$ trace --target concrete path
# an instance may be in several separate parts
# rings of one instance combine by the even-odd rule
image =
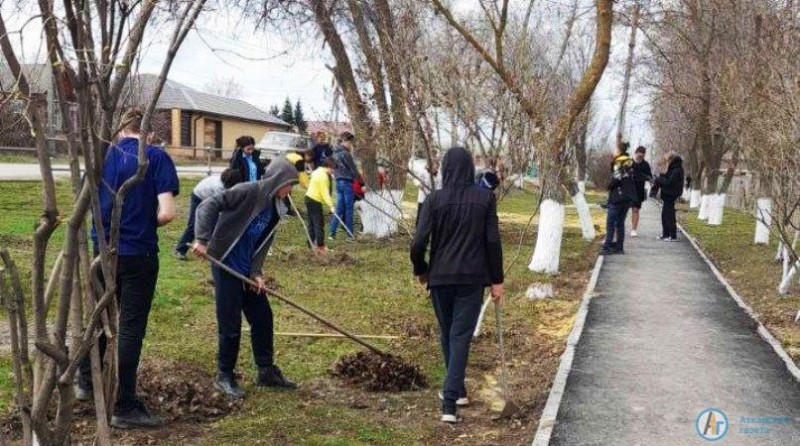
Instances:
[[[41,178],[38,164],[34,163],[0,163],[0,180],[37,180]],[[177,166],[178,176],[185,177],[198,177],[207,175],[207,166]],[[65,164],[57,164],[53,166],[54,174],[55,178],[65,178],[69,177],[69,167]],[[212,172],[219,174],[225,168],[218,166],[212,166]]]
[[[644,208],[639,238],[626,238],[626,255],[606,257],[577,349],[551,438],[550,445],[667,445],[671,446],[713,444],[736,445],[800,445],[800,386],[771,346],[756,331],[756,324],[736,303],[688,241],[679,235],[679,243],[665,243],[655,240],[660,233],[660,209],[651,205]],[[717,435],[727,432],[717,442],[703,439],[695,426],[699,415],[707,408],[719,409],[727,418],[728,426],[720,425]],[[716,437],[714,429],[706,430],[707,412],[701,420],[701,429],[710,438]]]

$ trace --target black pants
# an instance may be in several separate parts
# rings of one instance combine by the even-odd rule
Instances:
[[[194,230],[195,224],[195,212],[202,200],[193,193],[192,192],[190,199],[189,217],[188,218],[187,226],[176,247],[174,250],[182,254],[186,254],[188,252],[189,248],[188,244],[194,241],[195,234]]]
[[[663,204],[661,216],[662,222],[662,236],[665,238],[677,239],[677,227],[675,207],[677,197],[662,197]]]
[[[446,371],[446,375],[443,388],[444,406],[454,408],[457,399],[466,396],[466,390],[464,381],[470,346],[474,331],[481,310],[484,288],[480,285],[456,285],[450,286],[431,287],[433,305],[440,328],[440,338]]]
[[[415,220],[415,228],[418,228],[419,221],[423,203],[418,203],[417,208],[417,212]]]
[[[325,244],[325,239],[324,220],[322,203],[308,197],[305,197],[305,202],[308,213],[308,220],[309,237],[313,240],[317,247],[323,247]]]
[[[603,248],[608,249],[616,248],[619,249],[624,249],[625,227],[625,221],[630,205],[629,201],[620,203],[609,203],[607,211],[606,236]]]
[[[265,295],[256,293],[245,286],[243,282],[218,268],[212,267],[212,273],[215,283],[216,312],[218,327],[218,370],[220,374],[231,377],[237,363],[241,337],[242,312],[251,326],[251,343],[255,364],[260,368],[273,365],[273,316],[271,308]]]
[[[159,262],[157,254],[140,256],[122,256],[118,257],[116,294],[119,305],[118,363],[119,389],[116,409],[123,411],[131,408],[136,401],[137,373],[143,343],[159,270]],[[90,359],[88,355],[80,367],[79,383],[84,389],[92,388]],[[99,340],[101,359],[105,351],[106,339],[103,334]]]

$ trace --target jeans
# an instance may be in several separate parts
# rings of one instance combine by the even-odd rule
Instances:
[[[446,376],[443,387],[444,407],[455,408],[456,399],[466,396],[466,388],[464,383],[470,345],[480,312],[482,304],[484,287],[480,285],[451,285],[431,288],[432,299],[433,305],[440,328],[440,338],[446,371]]]
[[[677,228],[675,206],[676,198],[670,197],[662,197],[662,202],[663,202],[661,215],[662,223],[662,236],[665,238],[677,239]]]
[[[119,389],[116,409],[123,411],[131,408],[136,401],[137,373],[150,310],[154,295],[159,268],[159,261],[156,253],[142,256],[118,256],[116,297],[119,303],[118,363]],[[79,384],[85,389],[92,389],[90,356],[86,356],[80,367]],[[102,362],[107,340],[102,334],[98,342]]]
[[[622,203],[608,203],[608,209],[606,227],[606,236],[603,248],[608,249],[623,249],[624,245],[625,229],[625,221],[630,204],[627,201]],[[614,241],[616,233],[616,242]]]
[[[218,328],[218,371],[222,376],[232,377],[238,358],[241,336],[242,314],[243,312],[251,328],[251,342],[254,360],[258,368],[262,368],[273,365],[273,316],[271,308],[265,295],[257,293],[247,288],[243,282],[217,267],[211,267],[215,285],[216,312]]]
[[[193,193],[192,193],[190,197],[189,217],[188,218],[187,226],[176,246],[175,251],[184,255],[188,252],[189,248],[188,244],[193,242],[195,235],[194,231],[196,210],[202,200]]]
[[[336,208],[336,214],[345,224],[349,234],[354,234],[353,224],[354,220],[354,193],[352,187],[352,180],[338,179],[336,182],[337,199]],[[334,215],[331,220],[330,235],[335,238],[339,222]]]
[[[309,235],[311,239],[317,247],[323,247],[325,243],[324,220],[322,203],[308,197],[305,198],[308,215],[308,223]]]

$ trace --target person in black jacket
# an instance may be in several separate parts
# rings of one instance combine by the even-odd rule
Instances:
[[[659,239],[666,242],[677,241],[677,227],[675,209],[675,203],[682,194],[684,181],[684,173],[681,156],[674,152],[670,152],[667,156],[667,162],[668,168],[666,172],[655,179],[653,187],[660,191],[660,196],[663,203],[662,210],[662,235]]]
[[[264,176],[265,167],[261,164],[260,157],[260,151],[255,149],[255,141],[253,137],[249,136],[242,136],[236,139],[236,147],[231,158],[229,167],[238,171],[243,182],[254,181],[260,180]]]
[[[498,306],[502,303],[504,278],[502,252],[495,198],[491,191],[474,185],[475,169],[471,154],[463,147],[453,147],[445,154],[442,164],[442,188],[430,193],[423,205],[417,231],[411,246],[410,255],[415,275],[421,284],[427,284],[441,332],[441,343],[446,369],[446,376],[442,394],[442,422],[457,423],[456,406],[468,404],[464,379],[471,339],[480,313],[484,288],[490,285],[493,300]],[[429,263],[424,259],[430,242]]]
[[[628,156],[627,151],[629,146],[628,142],[620,142],[617,147],[614,160],[611,167],[611,177],[608,187],[609,192],[605,241],[601,251],[601,255],[618,254],[624,254],[625,221],[628,210],[636,198],[635,186],[633,178],[633,160]]]
[[[644,158],[646,154],[646,147],[640,146],[634,151],[633,167],[635,191],[636,191],[636,198],[632,205],[632,224],[631,237],[638,237],[639,217],[639,212],[643,203],[646,199],[645,183],[651,181],[653,176],[650,164]]]
[[[333,154],[333,149],[329,142],[329,135],[323,131],[318,131],[315,135],[315,143],[312,150],[313,152],[313,168],[315,169],[322,166],[325,159],[330,158]]]

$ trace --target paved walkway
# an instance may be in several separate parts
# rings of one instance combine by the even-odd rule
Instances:
[[[0,180],[37,180],[41,178],[38,164],[34,163],[0,163]],[[206,166],[177,166],[178,176],[185,177],[196,177],[205,176],[208,170]],[[69,166],[65,164],[57,164],[53,166],[54,177],[59,178],[64,178],[69,177]],[[224,167],[212,166],[212,171],[217,174],[221,173]]]
[[[699,445],[706,444],[741,445],[800,445],[800,386],[771,346],[756,333],[756,324],[736,303],[688,241],[679,235],[680,243],[666,243],[655,241],[660,232],[660,210],[654,206],[645,207],[639,238],[626,240],[626,255],[606,257],[590,306],[585,327],[578,345],[551,439],[550,445]],[[718,408],[730,420],[727,435],[713,443],[701,438],[694,425],[698,417],[706,408]],[[742,433],[745,428],[768,428],[760,434]],[[786,417],[781,425],[764,417]],[[757,423],[742,418],[760,418]]]

